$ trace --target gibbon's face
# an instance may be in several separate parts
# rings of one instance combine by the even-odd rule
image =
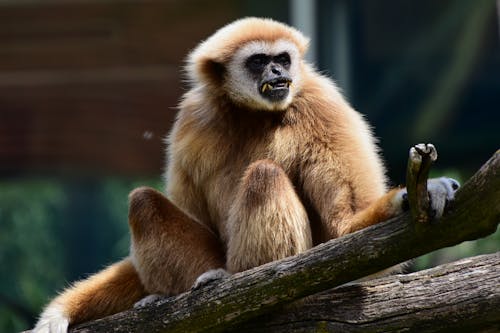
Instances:
[[[225,83],[225,88],[232,100],[253,109],[272,111],[280,111],[286,109],[292,101],[300,81],[299,72],[299,53],[294,43],[284,40],[279,40],[275,42],[253,41],[248,43],[239,48],[228,65]]]

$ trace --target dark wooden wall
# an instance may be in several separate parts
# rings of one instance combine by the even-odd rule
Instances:
[[[150,1],[131,0],[43,1],[12,1],[0,2],[0,174],[48,172],[64,170],[119,174],[161,174],[164,158],[164,138],[175,114],[175,108],[183,89],[181,81],[181,66],[187,52],[217,28],[238,16],[234,1],[185,1],[180,0]]]

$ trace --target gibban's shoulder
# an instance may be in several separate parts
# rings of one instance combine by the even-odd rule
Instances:
[[[309,66],[306,66],[303,71],[303,75],[301,79],[301,86],[297,94],[293,104],[299,111],[304,111],[306,116],[333,118],[340,116],[345,112],[352,112],[349,104],[344,97],[334,81],[330,78],[319,73]]]
[[[304,96],[313,96],[317,99],[322,102],[345,102],[345,100],[340,89],[332,78],[329,77],[320,73],[314,68],[308,64],[304,64],[302,72],[302,80],[301,84]]]

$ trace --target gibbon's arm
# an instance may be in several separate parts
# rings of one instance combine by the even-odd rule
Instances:
[[[65,290],[50,303],[48,305],[43,312],[33,331],[36,333],[63,333],[67,332],[68,326],[90,320],[99,318],[131,308],[133,304],[145,296],[146,294],[136,271],[129,258],[127,258],[112,265],[100,272],[84,280],[77,282],[71,287]]]
[[[341,230],[341,234],[353,232],[373,224],[386,220],[399,214],[404,210],[408,209],[408,194],[406,188],[400,188],[391,190],[364,209],[355,214],[345,226]],[[427,179],[427,193],[429,200],[429,209],[426,213],[430,219],[440,219],[449,201],[454,200],[455,193],[460,186],[459,182],[454,179],[446,177]],[[421,152],[428,154],[434,155],[434,161],[437,156],[435,147],[431,144],[418,144],[410,148],[410,160],[415,164],[420,164],[422,160]]]
[[[305,194],[320,217],[321,223],[321,234],[325,238],[320,241],[325,241],[347,234],[388,219],[402,211],[403,198],[398,188],[385,193],[384,178],[377,179],[374,174],[371,180],[361,183],[359,179],[349,179],[347,170],[324,169],[321,173],[316,171],[322,167],[311,165],[304,170],[303,181]],[[337,168],[344,168],[340,164]],[[325,151],[323,156],[328,155]]]
[[[385,221],[397,215],[401,214],[404,210],[404,203],[406,190],[404,189],[394,188],[376,200],[367,207],[359,211],[349,218],[347,219],[345,223],[340,223],[338,230],[340,236],[360,230],[374,224]]]
[[[378,175],[360,161],[354,168],[351,162],[349,170],[340,170],[329,169],[319,173],[315,171],[318,167],[313,164],[304,171],[304,188],[312,203],[319,213],[321,220],[322,233],[327,237],[324,241],[363,229],[374,224],[385,221],[403,212],[406,208],[407,195],[406,188],[396,188],[384,193],[385,181],[383,174]],[[427,184],[432,218],[440,218],[446,206],[447,202],[454,199],[454,194],[460,185],[456,180],[444,177],[427,180]],[[332,158],[327,152],[323,152],[326,158]],[[348,175],[357,175],[357,177],[348,178]],[[340,180],[338,174],[345,175]],[[343,168],[341,164],[337,164],[339,168]],[[410,151],[416,149],[412,147]]]

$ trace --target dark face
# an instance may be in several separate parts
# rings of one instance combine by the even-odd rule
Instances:
[[[292,81],[289,71],[291,63],[290,57],[288,53],[284,52],[277,55],[269,55],[261,53],[252,55],[246,60],[245,65],[248,70],[258,84],[259,93],[265,98],[273,102],[278,102],[284,100],[288,95],[290,85]]]

